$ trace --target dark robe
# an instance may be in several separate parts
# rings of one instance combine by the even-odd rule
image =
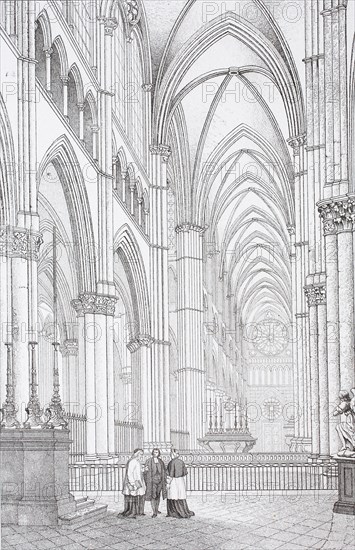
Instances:
[[[178,498],[172,499],[167,498],[167,517],[184,518],[189,518],[195,515],[193,511],[189,510],[187,503],[186,498]],[[177,479],[185,477],[188,474],[187,469],[183,461],[178,458],[173,458],[169,463],[167,467],[167,472],[168,476],[174,479]],[[180,484],[180,489],[176,488],[177,491],[181,491],[186,494],[185,486],[183,481],[181,480]]]
[[[165,466],[163,461],[159,457],[157,463],[154,462],[154,457],[148,459],[145,465],[144,477],[146,485],[146,489],[145,500],[149,501],[158,499],[162,493],[163,499],[166,499],[167,494],[166,487],[166,471]]]
[[[124,495],[124,510],[118,515],[122,517],[133,518],[144,515],[144,510],[145,496],[138,496]]]

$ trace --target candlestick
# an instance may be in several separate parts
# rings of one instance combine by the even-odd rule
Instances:
[[[18,409],[15,405],[14,400],[14,387],[13,382],[12,359],[12,343],[4,343],[7,348],[7,374],[6,393],[6,397],[5,401],[1,410],[2,416],[0,427],[3,428],[17,428],[21,426],[17,419],[17,415]]]
[[[47,419],[44,426],[46,428],[56,428],[67,429],[68,423],[64,417],[65,412],[62,405],[60,394],[59,370],[58,365],[58,351],[60,344],[56,341],[57,331],[57,247],[56,228],[54,225],[53,230],[53,306],[54,328],[54,342],[52,343],[53,347],[53,393],[50,404],[46,410],[46,415]]]
[[[41,409],[40,402],[38,396],[38,392],[37,373],[35,357],[35,348],[38,343],[33,341],[29,341],[30,352],[31,374],[30,394],[30,398],[27,406],[25,410],[27,414],[27,417],[23,427],[27,429],[36,428],[41,428],[43,425],[42,417],[43,413],[43,409]]]

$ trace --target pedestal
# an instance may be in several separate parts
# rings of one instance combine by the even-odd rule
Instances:
[[[31,525],[58,525],[60,517],[75,512],[76,508],[74,498],[69,492],[69,447],[71,442],[68,431],[57,430],[11,429],[1,429],[0,434],[0,468],[1,502],[1,516],[2,524]]]
[[[221,433],[207,433],[203,438],[199,438],[198,442],[205,451],[215,453],[234,454],[245,453],[249,453],[254,446],[257,440],[247,432],[229,430]]]
[[[350,515],[355,515],[355,458],[349,458],[334,456],[335,459],[338,465],[338,500],[334,505],[333,512]]]

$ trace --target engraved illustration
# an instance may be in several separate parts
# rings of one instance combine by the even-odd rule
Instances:
[[[34,549],[275,550],[347,550],[355,546],[355,0],[0,0],[0,549]]]

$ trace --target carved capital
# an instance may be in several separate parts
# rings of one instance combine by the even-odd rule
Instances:
[[[149,83],[147,83],[142,85],[142,89],[146,92],[151,92],[153,88],[153,84]]]
[[[117,27],[118,26],[118,22],[116,18],[108,18],[104,19],[104,27],[105,35],[112,36],[114,31]]]
[[[141,344],[138,337],[135,337],[128,342],[127,345],[128,350],[132,353],[136,352],[141,346]]]
[[[149,335],[145,334],[141,334],[137,335],[128,342],[127,347],[131,353],[133,353],[143,346],[150,347],[154,341],[154,338]]]
[[[326,305],[326,288],[324,284],[312,285],[308,285],[304,287],[305,292],[308,304],[308,307],[312,307],[320,305]]]
[[[152,154],[159,155],[162,157],[163,162],[168,162],[168,160],[171,154],[171,150],[169,146],[160,144],[158,145],[151,145],[150,147],[150,151]]]
[[[71,301],[72,305],[76,311],[78,316],[86,314],[91,314],[114,315],[115,311],[115,306],[117,299],[117,297],[86,292],[80,294],[79,298]]]
[[[176,233],[178,233],[194,231],[202,235],[204,234],[207,229],[207,226],[202,227],[192,223],[188,222],[184,222],[178,225],[177,225],[175,229]]]
[[[323,223],[323,228],[325,236],[342,232],[351,231],[355,228],[355,195],[347,194],[347,195],[336,197],[321,201],[317,204],[319,213]]]
[[[21,258],[38,261],[40,247],[43,242],[42,234],[38,232],[25,229],[7,226],[0,226],[0,256]]]
[[[78,354],[78,340],[76,339],[68,339],[64,341],[62,346],[61,347],[61,352],[63,356],[77,356]]]
[[[301,135],[295,136],[288,139],[287,142],[294,151],[294,156],[299,156],[300,152],[300,148],[306,143],[306,136],[307,135],[303,134]]]
[[[122,380],[123,384],[125,384],[127,385],[132,383],[132,374],[129,372],[125,372],[120,374],[120,379]]]

